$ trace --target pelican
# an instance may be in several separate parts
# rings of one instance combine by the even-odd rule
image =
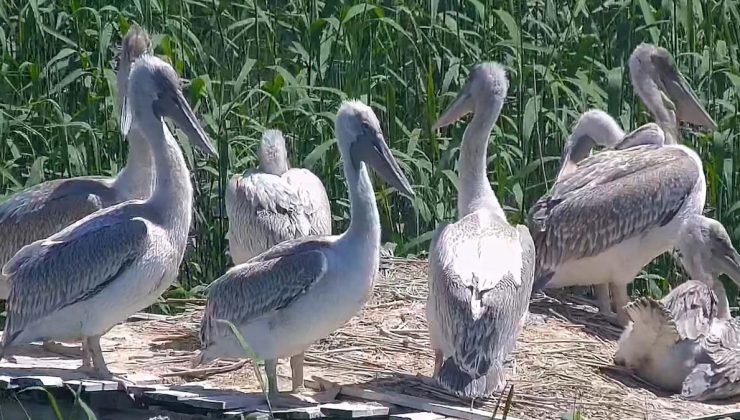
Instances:
[[[625,326],[627,318],[623,308],[628,302],[627,286],[645,265],[662,253],[672,249],[683,221],[693,214],[701,214],[705,202],[706,183],[700,158],[692,149],[677,144],[678,132],[677,118],[703,125],[713,130],[716,126],[697,101],[693,93],[673,64],[671,56],[664,49],[641,43],[631,55],[629,62],[633,85],[658,122],[646,124],[623,138],[613,124],[601,122],[602,126],[611,127],[600,144],[615,144],[617,150],[608,150],[576,162],[565,155],[561,174],[549,193],[540,199],[530,211],[529,226],[537,248],[537,266],[534,289],[580,285],[596,285],[598,305],[601,312],[613,319],[612,306],[617,310],[616,322]],[[593,136],[580,136],[586,144]],[[612,118],[602,112],[599,118]]]
[[[434,125],[434,129],[449,125],[470,112],[474,115],[463,135],[459,167],[458,221],[438,227],[430,248],[429,297],[427,303],[427,317],[432,347],[435,354],[434,376],[440,385],[459,396],[475,398],[487,396],[505,387],[504,360],[513,349],[526,317],[533,281],[535,258],[534,244],[526,227],[509,225],[503,210],[492,190],[487,175],[487,142],[503,105],[508,88],[508,82],[504,68],[497,63],[483,63],[473,67],[466,83],[454,101]]]
[[[725,291],[718,278],[720,274],[726,274],[740,284],[740,256],[733,247],[725,230],[720,223],[712,219],[697,215],[683,227],[678,247],[682,255],[681,259],[692,279],[678,286],[660,301],[647,298],[642,298],[628,305],[626,309],[631,322],[622,334],[614,360],[616,364],[626,366],[634,370],[645,379],[667,390],[681,393],[684,398],[695,400],[721,399],[740,395],[740,319],[730,318]]]
[[[153,175],[149,148],[145,139],[133,132],[129,137],[129,154],[126,166],[113,178],[88,176],[48,181],[34,186],[13,195],[0,204],[0,235],[3,239],[0,243],[0,266],[4,265],[24,246],[37,240],[44,239],[86,216],[103,208],[134,198],[141,199],[147,198],[151,193]],[[127,82],[131,64],[141,55],[146,52],[148,41],[147,34],[136,25],[132,25],[122,43],[117,80],[120,109],[123,94],[126,90]],[[10,288],[6,277],[0,276],[0,299],[7,299]]]
[[[277,130],[268,130],[263,133],[259,150],[259,167],[257,171],[249,171],[232,178],[226,191],[225,202],[230,225],[229,238],[229,248],[234,264],[241,264],[283,241],[311,235],[327,236],[331,234],[331,214],[328,198],[322,182],[310,170],[299,168],[290,168],[283,134]]]
[[[373,188],[366,167],[371,166],[379,175],[405,195],[413,196],[413,191],[398,166],[384,140],[379,122],[371,108],[358,101],[344,101],[336,116],[335,129],[351,203],[351,222],[346,232],[333,236],[310,236],[282,242],[243,264],[235,266],[211,285],[201,327],[201,352],[194,361],[196,365],[221,357],[244,357],[245,353],[232,332],[221,320],[231,321],[257,356],[265,361],[269,392],[273,395],[277,394],[276,359],[299,355],[316,340],[326,337],[358,312],[372,293],[374,279],[379,267],[380,225]],[[300,388],[303,381],[302,358],[291,358],[293,391]]]
[[[123,134],[136,133],[148,141],[157,175],[151,196],[145,200],[132,200],[97,211],[51,236],[23,247],[3,268],[3,274],[8,276],[11,285],[7,308],[7,320],[0,348],[0,356],[14,346],[41,339],[81,339],[84,343],[83,368],[91,358],[93,373],[102,378],[111,378],[100,348],[100,337],[116,324],[123,321],[131,314],[152,304],[174,282],[185,250],[187,235],[191,223],[193,193],[188,170],[178,145],[167,131],[161,116],[169,116],[190,138],[195,145],[214,155],[215,151],[180,90],[178,77],[171,66],[158,58],[145,54],[134,63],[129,78],[128,90],[122,111],[121,126]]]

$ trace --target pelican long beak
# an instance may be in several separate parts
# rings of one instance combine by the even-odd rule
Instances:
[[[726,253],[719,258],[718,265],[724,273],[738,285],[740,286],[740,255],[736,250],[732,249]]]
[[[469,92],[469,86],[466,84],[456,97],[452,103],[443,113],[432,126],[433,131],[451,124],[462,118],[467,114],[473,111],[473,103],[472,96]]]
[[[662,84],[665,92],[675,106],[676,116],[678,120],[701,126],[712,131],[718,129],[716,124],[699,101],[694,92],[681,74],[676,68],[672,58],[668,55],[664,55],[658,54],[651,57],[652,62],[658,71],[658,77],[660,84]]]
[[[218,153],[211,142],[179,88],[172,86],[167,88],[154,105],[156,112],[160,114],[169,116],[189,138],[193,144],[204,152],[212,156],[217,157]]]
[[[363,161],[373,168],[378,174],[382,178],[401,193],[410,198],[414,197],[415,194],[409,182],[401,170],[386,143],[381,133],[377,132],[369,132],[364,134],[353,143],[350,151],[352,163],[357,167],[360,160]]]

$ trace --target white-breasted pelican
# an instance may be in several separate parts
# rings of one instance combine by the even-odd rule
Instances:
[[[220,320],[231,321],[258,357],[265,360],[270,394],[277,393],[276,364],[278,358],[300,355],[315,341],[327,336],[345,323],[360,310],[371,294],[379,263],[380,239],[380,222],[374,193],[367,168],[371,167],[383,178],[402,193],[412,196],[413,192],[384,141],[379,121],[369,107],[358,101],[345,101],[336,116],[335,129],[350,197],[351,217],[349,228],[343,234],[332,236],[311,236],[283,242],[248,261],[231,269],[210,286],[201,331],[202,350],[194,363],[203,363],[218,357],[244,357],[245,353],[229,327]],[[292,358],[293,389],[299,388],[303,381],[302,359]]]
[[[484,63],[473,67],[466,83],[454,101],[434,125],[434,129],[447,126],[472,111],[473,117],[464,132],[458,167],[459,177],[458,222],[439,226],[430,247],[429,292],[427,314],[431,343],[435,356],[434,376],[440,385],[458,395],[473,398],[487,396],[505,386],[504,361],[514,347],[526,318],[533,280],[535,259],[533,241],[526,227],[510,225],[490,185],[487,175],[487,146],[491,132],[502,108],[508,88],[507,72],[497,63]]]

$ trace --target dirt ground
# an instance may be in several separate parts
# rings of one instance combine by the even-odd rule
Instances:
[[[513,404],[510,415],[519,418],[556,419],[565,413],[578,410],[589,419],[685,419],[740,409],[740,403],[708,404],[689,402],[658,390],[635,377],[629,372],[612,364],[612,358],[620,331],[601,318],[593,307],[565,293],[548,293],[551,299],[532,302],[530,318],[518,342],[512,365]],[[425,261],[394,259],[392,268],[383,271],[377,280],[373,297],[362,312],[341,329],[313,346],[306,352],[306,378],[317,376],[337,383],[382,387],[386,389],[469,407],[471,402],[452,397],[429,380],[433,365],[424,312],[427,290],[426,265]],[[167,376],[166,380],[174,382],[193,381],[192,377],[171,376],[188,369],[198,347],[198,334],[201,306],[189,304],[183,314],[163,320],[129,322],[114,328],[103,339],[102,346],[112,371],[131,373],[142,372]],[[237,369],[207,377],[209,383],[242,390],[258,390],[258,384],[250,364]],[[290,389],[290,370],[286,359],[278,368],[282,390]],[[499,400],[495,395],[492,399],[474,402],[476,407],[492,411]]]

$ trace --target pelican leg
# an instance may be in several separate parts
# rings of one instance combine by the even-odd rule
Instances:
[[[89,345],[87,339],[83,338],[82,343],[82,368],[89,369],[93,368],[92,367],[92,361],[91,354],[89,349]]]
[[[292,391],[298,391],[304,388],[304,374],[303,370],[304,362],[304,352],[301,353],[290,358],[291,371],[292,387]]]
[[[627,325],[629,321],[627,314],[624,308],[629,302],[629,297],[626,283],[621,284],[612,284],[612,290],[613,294],[612,297],[614,305],[616,309],[616,321],[618,325],[623,327]]]
[[[82,354],[79,348],[73,347],[68,347],[61,343],[51,340],[44,340],[42,343],[42,348],[46,351],[64,356],[79,358]]]
[[[277,359],[271,359],[269,360],[265,360],[265,368],[266,374],[268,381],[268,395],[271,397],[277,397],[278,395],[277,374],[276,376]]]
[[[613,315],[614,312],[612,311],[610,293],[610,286],[608,282],[603,284],[599,284],[594,286],[597,300],[597,305],[600,312],[606,316]]]
[[[107,366],[102,354],[102,350],[100,344],[100,336],[87,337],[88,349],[91,357],[94,370],[98,376],[102,379],[112,379],[112,375]]]
[[[434,367],[433,376],[437,376],[441,368],[443,362],[444,356],[442,351],[438,349],[434,349],[435,358],[434,363]]]

